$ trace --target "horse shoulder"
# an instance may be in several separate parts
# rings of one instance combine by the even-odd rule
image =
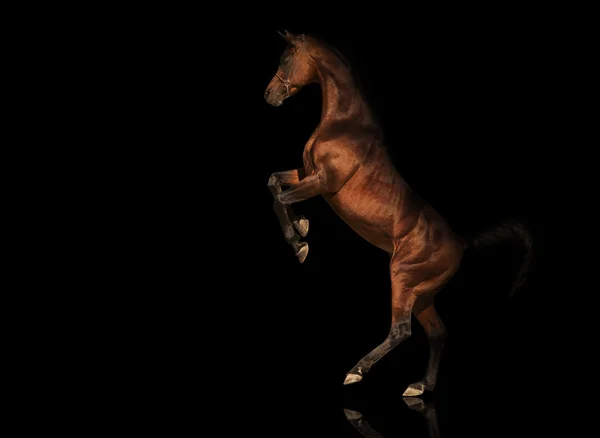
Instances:
[[[331,191],[336,191],[356,173],[363,161],[369,146],[362,139],[350,136],[340,136],[336,138],[322,140],[317,137],[311,151],[311,160],[316,170],[321,171],[327,179],[327,185]]]

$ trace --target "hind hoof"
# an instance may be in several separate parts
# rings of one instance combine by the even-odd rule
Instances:
[[[420,383],[416,383],[408,386],[408,387],[402,396],[407,397],[417,397],[423,395],[426,389],[424,384]]]
[[[309,220],[302,216],[296,221],[293,222],[294,226],[298,232],[301,236],[301,237],[305,237],[308,233],[309,229]]]
[[[306,242],[302,242],[300,245],[299,249],[297,250],[296,255],[301,264],[304,262],[308,254],[309,248],[308,244]]]
[[[345,377],[344,385],[348,385],[353,384],[359,382],[363,379],[362,375],[352,374],[347,374],[346,379]]]

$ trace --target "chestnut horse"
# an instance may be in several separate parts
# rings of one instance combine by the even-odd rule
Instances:
[[[320,122],[304,147],[302,168],[273,173],[267,184],[275,199],[274,207],[286,240],[293,248],[301,263],[306,259],[309,247],[302,239],[308,233],[308,219],[294,215],[290,205],[320,195],[347,224],[361,236],[390,255],[390,271],[392,290],[392,315],[390,333],[383,342],[364,357],[347,373],[344,384],[358,383],[370,369],[390,351],[411,335],[411,313],[415,316],[426,332],[430,346],[430,356],[424,379],[408,386],[404,396],[418,396],[435,387],[446,330],[434,306],[434,297],[458,270],[465,249],[508,237],[517,237],[530,249],[529,235],[520,223],[509,223],[469,239],[457,235],[442,216],[411,189],[392,164],[383,140],[382,130],[375,120],[366,100],[359,90],[347,63],[340,53],[316,37],[305,35],[295,35],[286,31],[282,36],[288,44],[281,57],[277,72],[268,85],[264,96],[269,105],[278,106],[309,83],[320,83],[322,94],[322,112]],[[527,265],[525,262],[512,289],[517,289],[525,278]]]

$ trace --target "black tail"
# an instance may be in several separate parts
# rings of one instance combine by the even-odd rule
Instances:
[[[507,220],[497,225],[492,226],[477,233],[467,239],[467,246],[474,249],[486,248],[494,246],[513,242],[520,243],[523,249],[524,253],[520,268],[517,274],[509,293],[509,298],[513,298],[515,294],[527,279],[531,265],[533,253],[533,240],[529,231],[524,223],[516,220]]]

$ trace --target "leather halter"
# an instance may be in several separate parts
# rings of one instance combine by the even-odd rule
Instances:
[[[283,78],[277,73],[275,75],[281,82],[286,88],[286,93],[285,97],[287,98],[289,95],[289,88],[291,84],[290,83],[289,77],[291,77],[294,68],[294,64],[293,63],[289,73],[285,79]],[[303,44],[304,40],[304,34],[302,34],[301,37],[301,41]]]
[[[290,83],[289,76],[290,78],[293,72],[294,65],[293,63],[289,73],[285,79],[283,78],[277,73],[275,75],[281,82],[286,88],[286,93],[285,97],[287,98],[289,95],[289,88],[291,84]]]
[[[291,70],[290,73],[287,78],[284,79],[279,76],[280,75],[276,73],[275,75],[282,83],[286,88],[286,96],[284,97],[288,97],[289,95],[289,85],[290,87],[289,75],[290,77],[293,70],[293,65]]]

